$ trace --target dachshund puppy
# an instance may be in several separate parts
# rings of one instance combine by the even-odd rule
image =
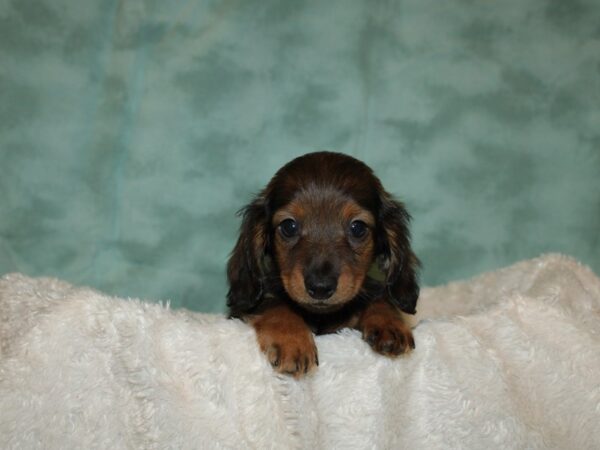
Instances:
[[[260,347],[276,371],[298,377],[318,366],[318,357],[313,335],[334,332],[344,327],[350,327],[360,330],[365,341],[379,354],[394,356],[410,351],[415,345],[410,329],[403,321],[401,312],[414,314],[419,291],[416,272],[420,262],[411,249],[408,225],[410,217],[403,205],[388,194],[370,168],[360,161],[347,155],[329,152],[317,152],[298,157],[281,168],[261,193],[239,213],[244,214],[239,237],[228,263],[228,305],[231,317],[244,319],[254,327]]]

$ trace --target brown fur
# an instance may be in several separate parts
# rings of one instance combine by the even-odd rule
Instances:
[[[410,330],[403,322],[400,311],[414,313],[419,291],[416,272],[419,263],[411,248],[408,227],[409,216],[403,205],[392,198],[367,166],[352,157],[336,153],[320,152],[305,155],[292,161],[279,170],[267,186],[243,212],[244,217],[238,241],[232,253],[228,266],[230,316],[246,319],[254,326],[260,347],[276,370],[298,376],[313,369],[318,362],[312,333],[334,332],[343,327],[353,327],[362,331],[363,337],[375,351],[392,357],[408,351],[415,346]],[[383,279],[370,276],[372,268],[378,269]]]
[[[386,302],[380,300],[374,302],[367,306],[365,310],[360,316],[358,327],[362,332],[363,339],[369,343],[376,352],[390,356],[396,356],[415,348],[414,340],[410,328],[404,323],[400,314],[393,306]]]
[[[282,304],[268,309],[262,314],[249,318],[249,321],[255,328],[259,345],[273,367],[280,372],[293,375],[297,377],[308,372],[318,365],[317,352],[312,333],[303,320],[287,306]]]

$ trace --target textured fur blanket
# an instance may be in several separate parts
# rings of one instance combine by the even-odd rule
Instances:
[[[0,279],[0,448],[207,448],[256,449],[537,448],[589,449],[600,447],[600,281],[590,270],[565,256],[549,255],[469,280],[423,290],[414,332],[417,348],[411,355],[393,360],[374,354],[354,330],[316,338],[321,365],[315,374],[301,381],[275,375],[258,350],[252,330],[240,321],[229,321],[220,316],[170,310],[165,306],[112,298],[50,278],[32,279],[15,273]]]

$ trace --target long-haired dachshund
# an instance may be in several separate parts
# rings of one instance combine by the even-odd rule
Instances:
[[[404,322],[400,311],[414,315],[419,289],[416,272],[420,262],[411,249],[408,225],[410,217],[403,205],[384,190],[380,181],[368,166],[353,157],[333,152],[317,152],[298,157],[281,168],[261,193],[241,211],[243,218],[239,238],[228,263],[228,305],[231,317],[244,319],[254,327],[260,347],[276,370],[297,377],[312,370],[319,362],[313,335],[334,332],[344,327],[351,327],[360,330],[365,341],[378,353],[394,356],[410,351],[415,345],[410,329]]]

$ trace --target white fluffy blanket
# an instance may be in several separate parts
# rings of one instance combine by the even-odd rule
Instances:
[[[409,356],[392,360],[374,354],[355,331],[317,337],[320,366],[315,374],[301,381],[275,375],[259,352],[252,330],[245,324],[218,316],[171,310],[159,305],[112,298],[50,278],[33,279],[13,273],[0,279],[0,448],[134,448],[329,449],[544,448],[585,449],[600,448],[600,281],[590,270],[565,256],[549,255],[469,280],[422,291],[415,330],[416,350]]]

